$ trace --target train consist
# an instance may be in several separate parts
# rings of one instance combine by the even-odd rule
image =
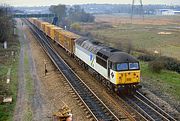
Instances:
[[[94,74],[104,83],[112,90],[117,92],[121,92],[125,90],[132,91],[136,90],[139,86],[140,78],[140,68],[138,60],[136,59],[132,56],[126,53],[108,46],[103,45],[103,44],[93,40],[89,40],[88,38],[82,37],[78,35],[51,24],[35,18],[29,18],[29,22],[32,24],[38,29],[47,35],[50,39],[50,40],[54,41],[67,51],[67,53],[82,63],[82,65],[88,69],[89,69],[93,70]]]

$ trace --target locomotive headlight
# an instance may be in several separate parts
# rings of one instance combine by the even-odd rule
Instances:
[[[139,76],[136,76],[138,81],[139,77]]]

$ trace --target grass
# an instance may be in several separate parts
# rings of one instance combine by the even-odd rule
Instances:
[[[155,50],[159,51],[163,55],[164,55],[177,58],[178,59],[180,59],[180,54],[176,52],[180,52],[180,44],[179,39],[180,37],[179,30],[173,28],[179,25],[145,25],[127,24],[121,24],[117,26],[112,28],[106,28],[98,29],[94,28],[91,30],[90,30],[95,37],[96,38],[102,42],[107,43],[113,43],[110,45],[116,45],[117,49],[118,47],[117,43],[118,44],[120,49],[123,45],[127,45],[129,41],[130,42],[135,50],[146,50],[152,52]],[[172,34],[170,35],[159,35],[158,32],[161,32],[164,31],[172,32]],[[172,28],[169,30],[167,29]],[[175,51],[172,50],[174,49]]]
[[[162,92],[166,92],[168,94],[172,95],[175,99],[180,100],[180,74],[179,74],[175,72],[164,70],[159,74],[157,73],[153,73],[150,69],[149,71],[148,64],[147,62],[141,62],[141,69],[142,77],[145,78],[144,82],[141,83],[144,83],[148,85],[155,85],[154,88],[156,88],[156,87]]]
[[[8,89],[7,94],[4,95],[10,96],[8,95],[12,96],[14,102],[5,104],[0,104],[0,121],[12,121],[13,119],[14,108],[15,108],[17,98],[18,80],[18,76],[19,58],[19,53],[20,47],[17,37],[16,39],[17,35],[13,41],[8,43],[8,46],[9,48],[5,50],[1,48],[0,49],[0,55],[8,54],[9,56],[8,58],[4,58],[4,61],[2,59],[3,64],[0,64],[0,78],[6,77],[6,75],[9,67],[10,69],[11,67],[11,82],[9,86],[7,85],[3,86]],[[24,71],[26,82],[25,88],[26,90],[26,94],[25,107],[26,107],[24,112],[23,119],[25,121],[30,121],[32,120],[32,116],[31,103],[33,93],[33,89],[32,80],[29,70],[29,64],[27,52],[25,52],[24,61]],[[17,52],[16,55],[15,62],[13,58],[9,58],[12,50],[14,50]],[[0,80],[0,84],[2,83],[1,80]],[[7,62],[4,62],[5,60]]]
[[[8,90],[7,93],[8,97],[9,95],[12,96],[13,100],[13,102],[11,103],[4,104],[0,104],[0,120],[3,121],[11,121],[13,116],[13,113],[16,102],[17,92],[18,76],[18,69],[19,59],[19,55],[16,55],[15,60],[14,62],[12,58],[7,62],[3,65],[0,66],[0,77],[6,77],[6,75],[9,67],[10,69],[11,67],[11,80],[10,85],[7,85],[6,83],[5,88],[9,89]],[[2,83],[1,81],[0,83]]]
[[[25,107],[25,110],[23,120],[26,121],[32,121],[33,120],[32,116],[33,118],[33,112],[32,114],[31,106],[29,105]]]
[[[6,74],[8,70],[8,67],[4,65],[0,65],[0,77],[4,77]]]

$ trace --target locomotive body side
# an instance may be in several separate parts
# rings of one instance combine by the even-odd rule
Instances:
[[[102,66],[96,62],[96,54],[93,53],[87,50],[75,43],[75,55],[89,66],[95,70],[105,78],[108,79],[107,74],[107,69]]]

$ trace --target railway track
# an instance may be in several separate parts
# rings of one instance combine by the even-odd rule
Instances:
[[[109,121],[120,121],[121,118],[119,116],[119,118],[103,103],[88,86],[76,75],[73,71],[65,62],[53,49],[48,41],[49,41],[45,35],[38,30],[33,28],[31,24],[26,21],[25,21],[32,31],[32,32],[38,39],[38,40],[43,48],[47,54],[51,59],[58,69],[63,75],[66,79],[71,87],[89,111],[95,120],[100,121],[98,120]]]
[[[44,50],[51,59],[58,69],[63,75],[66,79],[71,87],[89,111],[95,120],[112,121],[119,121],[122,119],[118,117],[103,103],[87,85],[82,81],[66,63],[57,53],[51,46],[47,37],[42,32],[38,30],[33,28],[28,22],[25,22],[29,25],[32,32],[38,39],[39,43],[40,43]],[[126,97],[122,97],[124,101],[131,105],[133,107],[144,117],[148,120],[155,121],[159,121],[163,120],[170,121],[176,121],[176,120],[148,99],[139,92],[136,93],[138,94]],[[125,114],[127,118],[127,119],[132,120],[136,120],[130,116],[127,115],[129,114]]]
[[[153,121],[176,121],[176,119],[175,119],[159,107],[155,104],[142,94],[138,91],[137,92],[135,95],[125,96],[121,98],[126,101],[129,104],[135,109],[148,120]]]

